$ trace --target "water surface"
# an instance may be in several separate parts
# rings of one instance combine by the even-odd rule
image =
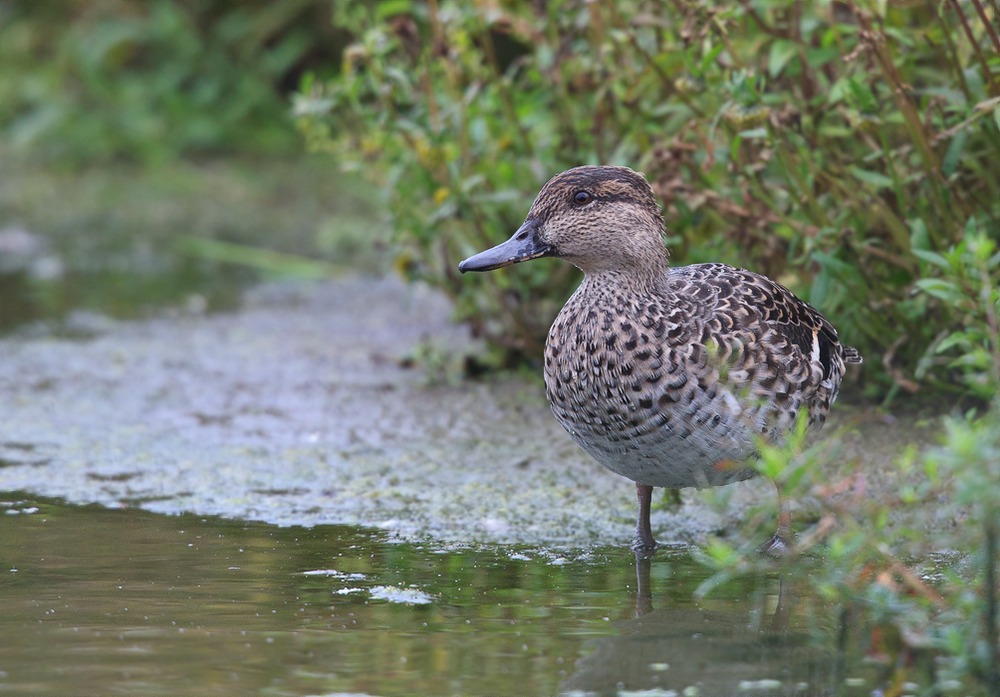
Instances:
[[[490,546],[463,548],[391,540],[383,532],[349,526],[283,527],[185,515],[164,516],[133,509],[67,506],[14,493],[5,494],[0,519],[2,642],[0,649],[0,694],[260,695],[453,695],[618,694],[730,694],[777,695],[870,694],[872,677],[850,650],[837,649],[835,614],[813,600],[797,598],[773,576],[730,585],[703,601],[694,600],[694,589],[706,575],[683,550],[665,551],[654,560],[640,590],[630,553],[617,547],[582,550]]]

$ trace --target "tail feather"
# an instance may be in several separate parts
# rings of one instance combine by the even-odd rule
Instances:
[[[843,346],[843,359],[845,363],[862,364],[863,359],[858,350],[853,347],[847,346]]]

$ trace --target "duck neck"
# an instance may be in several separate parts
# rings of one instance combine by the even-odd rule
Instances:
[[[584,269],[584,284],[593,287],[610,287],[626,289],[632,289],[640,293],[648,293],[662,287],[666,279],[668,268],[666,257],[656,262],[633,266],[592,269]]]

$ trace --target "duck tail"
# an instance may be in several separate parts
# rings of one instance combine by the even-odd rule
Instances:
[[[859,364],[863,363],[863,359],[859,352],[856,348],[848,346],[843,346],[843,359],[845,363],[852,364]]]

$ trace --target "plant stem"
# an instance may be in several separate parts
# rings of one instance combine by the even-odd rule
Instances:
[[[783,144],[778,144],[775,151],[786,174],[786,178],[794,187],[801,200],[805,203],[806,208],[814,225],[821,228],[830,227],[831,223],[823,208],[814,197],[811,185],[801,177],[796,168],[797,163],[793,152]]]
[[[985,11],[980,0],[971,0],[971,1],[984,25],[996,52],[1000,55],[1000,37]]]
[[[990,270],[983,261],[980,271],[981,282],[980,301],[985,310],[986,315],[987,335],[992,362],[993,381],[995,385],[1000,385],[1000,322],[997,317],[993,281]]]
[[[991,93],[995,95],[998,91],[996,83],[993,78],[992,72],[975,36],[965,14],[960,5],[958,0],[950,0],[953,7],[967,36],[979,62],[983,75],[983,79],[989,84]],[[985,22],[989,27],[989,21]]]
[[[961,60],[948,23],[945,19],[943,13],[937,12],[938,20],[942,28],[942,36],[947,49],[951,65],[954,67],[957,80],[967,101],[971,103],[974,99],[963,69]]]
[[[934,199],[940,225],[949,230],[949,239],[957,239],[961,234],[955,221],[968,219],[969,215],[958,192],[948,190],[941,171],[941,166],[916,107],[912,101],[888,50],[888,37],[882,29],[877,30],[873,27],[868,14],[852,2],[852,11],[860,26],[869,37],[867,46],[875,58],[891,87],[891,91],[926,171],[930,185],[935,194]],[[956,208],[965,215],[956,215]]]
[[[426,67],[421,71],[420,87],[427,99],[428,111],[428,120],[433,130],[438,130],[441,125],[436,95],[432,82],[430,66],[433,59],[425,52],[423,58]],[[432,53],[443,44],[443,32],[439,20],[437,0],[428,0],[429,19],[433,35]]]

